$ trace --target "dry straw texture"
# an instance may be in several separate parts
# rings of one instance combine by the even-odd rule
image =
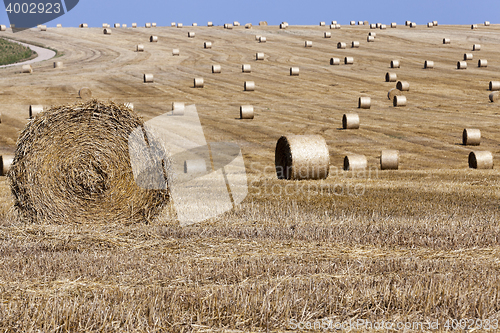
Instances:
[[[158,37],[156,36],[150,36],[150,42],[158,42]]]
[[[179,56],[180,54],[180,50],[178,49],[173,49],[172,51],[172,55],[175,56]]]
[[[324,32],[324,38],[331,38],[331,32]]]
[[[29,65],[23,65],[21,69],[22,73],[32,73],[33,71],[32,67],[30,66],[32,65],[27,64]]]
[[[396,150],[383,150],[381,151],[380,160],[380,164],[381,170],[397,170],[399,166],[399,152]]]
[[[340,65],[340,58],[331,58],[330,61],[330,65]]]
[[[119,23],[115,23],[114,26],[116,28],[120,28],[120,24]]]
[[[397,23],[396,22],[392,22],[391,24],[391,28],[397,28]]]
[[[305,47],[312,47],[312,41],[305,41]]]
[[[337,44],[337,48],[340,49],[345,49],[347,45],[345,42],[338,42]]]
[[[107,35],[111,35],[112,33],[111,29],[107,28],[103,29],[103,34]]]
[[[465,53],[463,57],[464,62],[465,61],[469,60],[473,60],[473,54],[471,53]]]
[[[144,46],[145,45],[139,44],[137,45],[136,46],[136,52],[143,52],[144,50]]]
[[[397,80],[397,74],[393,72],[387,72],[385,76],[385,81],[388,82],[396,82]]]
[[[352,57],[345,57],[344,60],[344,64],[348,65],[349,64],[354,64],[354,58]]]
[[[396,89],[397,88],[393,88],[389,90],[387,96],[390,101],[393,101],[395,95],[396,96],[400,96],[401,94],[400,90]]]
[[[457,64],[457,69],[467,69],[467,62],[465,61],[458,61]]]
[[[500,98],[500,93],[498,92],[493,92],[489,94],[489,98],[491,102],[495,102],[499,100]]]
[[[213,27],[213,22],[212,21],[208,21],[207,23],[207,27]]]
[[[194,27],[198,26],[198,24],[196,23],[192,23],[193,28]]]
[[[318,135],[290,135],[286,136],[282,136],[277,142],[275,153],[275,165],[278,179],[296,180],[317,179],[325,179],[328,177],[330,156],[328,147],[324,138]]]
[[[484,26],[490,26],[490,22],[489,21],[485,21],[484,24]]]
[[[366,109],[370,109],[371,105],[371,98],[369,97],[359,97],[358,102],[358,108]]]
[[[193,84],[194,86],[194,88],[203,88],[204,86],[204,79],[202,78],[194,78]]]
[[[264,54],[265,53],[260,52],[256,53],[256,60],[264,60]]]
[[[252,28],[252,24],[250,23],[246,23],[248,24],[245,24],[244,28],[245,26],[245,29],[251,29]]]
[[[0,155],[0,176],[7,176],[12,164],[14,157],[13,155]]]
[[[416,28],[417,26],[418,25],[414,22],[413,22],[411,23],[410,24],[410,28]]]
[[[430,69],[434,68],[434,61],[430,61],[426,60],[424,63],[424,68],[426,69]]]
[[[488,61],[484,59],[479,59],[478,62],[478,67],[483,67],[483,68],[488,66]]]
[[[144,73],[143,78],[144,83],[152,83],[154,82],[154,78],[153,74],[145,74]]]
[[[443,44],[450,44],[451,42],[452,41],[448,38],[443,38]]]
[[[242,64],[242,72],[245,73],[251,73],[251,65],[249,64]]]
[[[131,27],[132,25],[132,28],[137,28],[137,23],[132,23]]]
[[[363,170],[367,168],[367,160],[366,156],[362,155],[348,155],[344,157],[343,169],[346,170]]]
[[[393,106],[395,107],[406,106],[407,104],[407,100],[405,96],[399,95],[397,95],[393,97]]]
[[[373,36],[367,36],[367,42],[374,42],[375,41],[375,37]]]
[[[212,73],[221,73],[221,65],[212,65]]]
[[[255,85],[254,81],[245,81],[244,84],[244,91],[254,91],[255,89]]]
[[[473,44],[472,50],[474,51],[478,51],[481,50],[481,45],[479,44]]]
[[[489,90],[492,91],[496,91],[500,90],[500,81],[490,81],[489,84]]]
[[[92,97],[92,92],[89,88],[85,87],[84,87],[79,90],[79,97],[82,99],[88,99]]]
[[[188,37],[190,38],[194,38],[195,36],[195,32],[188,32]]]
[[[319,26],[325,26],[326,23],[323,21],[322,20],[319,24]]]
[[[240,108],[240,119],[254,119],[254,107],[251,105],[241,105]]]
[[[358,129],[360,126],[360,122],[359,115],[354,113],[347,113],[349,114],[344,114],[342,118],[342,125],[343,129]]]
[[[185,103],[181,102],[172,102],[172,114],[175,115],[184,115],[185,105]]]
[[[391,68],[400,68],[400,61],[398,60],[392,60],[390,64]]]
[[[181,23],[177,23],[177,28],[182,28],[183,26],[183,24]]]
[[[207,171],[207,167],[205,159],[190,159],[184,161],[184,173],[192,174],[201,173],[206,173]]]
[[[260,44],[261,43],[265,43],[267,40],[265,36],[261,36],[259,39]]]
[[[475,129],[467,128],[463,130],[462,141],[463,145],[467,145],[476,146],[480,145],[481,137],[481,133],[479,129]]]
[[[401,91],[408,91],[410,90],[410,86],[409,82],[405,81],[398,81],[396,85],[396,88]]]
[[[472,31],[473,30],[478,28],[477,24],[472,24],[471,27]]]
[[[368,35],[373,37],[376,38],[376,33],[374,32],[369,32],[369,34]]]
[[[431,22],[428,22],[427,25],[427,27],[432,27],[435,25]]]
[[[299,74],[299,67],[291,67],[290,70],[290,76],[298,76]]]
[[[212,47],[212,42],[204,42],[204,48],[207,49],[211,49]]]
[[[351,43],[351,47],[354,48],[359,48],[360,44],[360,42],[358,41],[352,41]]]
[[[63,62],[59,61],[55,62],[54,62],[53,66],[55,67],[53,68],[63,68]]]
[[[151,28],[151,23],[145,23],[145,28]]]
[[[493,167],[493,156],[491,152],[489,151],[471,151],[468,158],[469,168],[480,169],[492,169]]]
[[[169,198],[168,190],[146,190],[139,187],[135,182],[131,167],[129,152],[129,136],[133,130],[142,126],[144,122],[128,108],[114,103],[104,103],[93,100],[82,104],[54,107],[38,115],[26,125],[19,137],[12,167],[9,176],[16,209],[23,220],[35,223],[112,223],[116,222],[129,223],[149,221],[158,214]],[[146,160],[149,153],[138,147],[131,146],[130,149]],[[149,135],[148,139],[153,148],[153,138]],[[169,161],[166,157],[162,161]]]
[[[0,31],[6,31],[7,29],[6,25],[0,25]]]

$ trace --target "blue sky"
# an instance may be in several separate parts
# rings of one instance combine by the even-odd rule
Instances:
[[[160,25],[168,25],[173,21],[189,25],[196,21],[199,25],[206,25],[207,21],[211,21],[218,26],[236,20],[243,24],[250,22],[256,24],[263,19],[274,25],[286,21],[290,24],[309,24],[314,25],[321,21],[337,20],[341,24],[348,24],[349,20],[389,23],[394,21],[400,24],[409,19],[422,25],[436,19],[442,24],[464,24],[481,23],[487,20],[493,23],[500,23],[500,0],[421,0],[417,1],[397,0],[376,1],[358,0],[329,1],[321,0],[300,1],[296,0],[243,0],[178,0],[174,1],[158,0],[80,0],[79,4],[70,12],[46,25],[53,26],[60,22],[64,27],[75,26],[84,22],[92,26],[100,26],[104,22],[111,24],[136,22],[141,25],[147,22],[155,22]],[[6,11],[0,13],[0,24],[9,24]],[[29,0],[11,0],[18,2],[24,1],[29,3]]]

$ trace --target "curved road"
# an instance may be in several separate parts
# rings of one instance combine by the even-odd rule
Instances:
[[[17,63],[4,65],[0,66],[0,68],[15,66],[29,64],[37,62],[39,62],[53,58],[56,54],[56,52],[52,51],[52,50],[32,45],[14,40],[6,38],[4,39],[8,40],[8,41],[17,43],[30,48],[31,50],[35,51],[38,55],[37,57],[26,61]]]

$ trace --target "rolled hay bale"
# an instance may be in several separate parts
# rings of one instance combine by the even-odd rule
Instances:
[[[152,27],[157,27],[157,23],[154,22],[152,23],[151,24]]]
[[[451,42],[452,41],[448,38],[443,38],[443,44],[450,44]]]
[[[363,20],[363,25],[368,26],[369,24],[369,22],[365,20],[364,22]]]
[[[226,30],[227,29],[233,29],[233,25],[231,24],[227,24]]]
[[[254,107],[251,105],[241,105],[240,108],[240,119],[254,119]]]
[[[87,23],[83,23],[78,26],[81,28],[88,28],[88,24]]]
[[[358,41],[352,41],[351,43],[351,47],[354,48],[359,48],[360,44],[360,42]]]
[[[312,47],[312,41],[305,41],[305,44],[304,44],[306,48],[308,47]]]
[[[348,155],[344,157],[343,169],[346,171],[349,170],[363,170],[367,168],[367,161],[366,156],[362,155]]]
[[[112,33],[111,29],[107,28],[105,28],[104,30],[103,28],[103,33],[106,35],[111,35]]]
[[[409,91],[410,89],[410,87],[409,82],[405,81],[398,81],[396,85],[396,88],[401,91]]]
[[[21,72],[24,73],[33,73],[33,69],[32,69],[31,65],[27,64],[28,65],[23,65],[21,69]]]
[[[175,27],[176,25],[176,23],[175,22],[171,22],[171,27]]]
[[[376,23],[376,27],[377,29],[380,28],[381,24],[382,23]]]
[[[358,108],[365,109],[370,109],[371,105],[371,98],[369,97],[359,97],[358,102]]]
[[[30,105],[29,110],[29,119],[31,119],[35,117],[35,115],[39,114],[39,113],[43,112],[43,105]]]
[[[390,26],[392,27],[390,28],[397,28],[397,23],[396,22],[392,22]]]
[[[397,170],[399,166],[399,151],[395,150],[383,150],[381,151],[380,160],[380,164],[381,170]]]
[[[188,32],[188,38],[194,38],[195,36],[195,32]]]
[[[354,64],[354,58],[352,57],[345,57],[344,59],[344,63],[345,65]]]
[[[251,73],[251,65],[249,64],[242,64],[242,72],[245,73]]]
[[[400,68],[400,61],[398,60],[392,60],[390,64],[390,67],[393,68]]]
[[[207,27],[213,27],[213,22],[209,21],[207,23]]]
[[[12,165],[14,159],[14,155],[0,155],[0,176],[7,176],[10,169]]]
[[[62,28],[62,24],[57,24],[56,27],[58,28]]]
[[[183,26],[183,24],[181,23],[177,23],[177,28],[182,28]]]
[[[479,59],[478,62],[478,67],[487,67],[488,65],[488,64],[487,60],[483,59]]]
[[[240,23],[238,21],[234,21],[233,24],[233,26],[237,27],[235,26],[240,26]]]
[[[40,31],[47,31],[47,26],[45,25],[41,25],[40,27]]]
[[[413,21],[410,25],[410,28],[416,28],[417,26],[418,25],[414,22]]]
[[[394,88],[393,88],[389,90],[387,96],[390,101],[393,101],[395,95],[396,96],[400,96],[401,94],[401,93],[398,89]]]
[[[136,45],[136,52],[144,52],[144,46],[143,44],[140,44]]]
[[[79,90],[79,97],[84,100],[89,99],[92,97],[92,92],[89,87],[84,87]]]
[[[388,82],[396,82],[397,80],[397,74],[393,72],[387,72],[385,76],[385,81]]]
[[[473,30],[478,28],[477,24],[472,24],[471,27],[472,31]]]
[[[261,36],[259,39],[259,43],[265,43],[267,39],[266,38],[265,36]]]
[[[93,100],[77,104],[54,107],[41,114],[28,123],[21,133],[9,175],[15,208],[23,220],[30,223],[40,223],[63,224],[72,223],[125,224],[150,222],[169,201],[169,179],[168,168],[170,164],[167,156],[158,149],[161,145],[152,133],[148,133],[147,143],[142,134],[142,141],[135,143],[128,139],[134,131],[142,133],[143,120],[129,109],[122,105]],[[150,167],[135,180],[131,160],[150,161]],[[146,189],[146,184],[154,184],[148,179],[157,180],[153,186],[163,185],[164,190]],[[144,149],[145,144],[149,144],[152,149]],[[153,154],[158,157],[151,161]],[[162,169],[162,162],[167,167]]]
[[[261,35],[255,35],[255,40],[258,41],[260,40]]]
[[[473,51],[477,51],[481,50],[481,45],[479,44],[473,44],[473,48],[472,49]]]
[[[407,100],[405,96],[399,95],[397,95],[393,97],[393,106],[396,107],[406,106],[407,104]]]
[[[172,55],[175,56],[179,56],[180,54],[180,50],[178,49],[173,49],[172,51]]]
[[[331,38],[331,32],[324,32],[324,38]]]
[[[367,35],[372,36],[375,38],[376,38],[376,33],[374,32],[368,32],[370,33]]]
[[[463,59],[464,61],[473,60],[473,54],[471,53],[465,53],[463,57]]]
[[[212,73],[221,73],[221,65],[212,65]]]
[[[154,78],[153,74],[144,74],[143,77],[144,83],[152,83],[154,82]]]
[[[185,105],[185,103],[181,102],[172,102],[172,111],[173,115],[184,115]]]
[[[319,26],[324,26],[327,24],[323,21],[321,21],[320,23],[319,21]]]
[[[339,23],[335,20],[332,20],[331,23],[332,24],[336,25],[337,24]]]
[[[349,114],[344,114],[342,118],[342,125],[343,129],[358,129],[360,126],[360,122],[358,114],[352,113],[347,113]]]
[[[192,23],[193,28],[194,27],[198,26],[198,24],[196,23]]]
[[[204,42],[204,48],[207,49],[211,49],[212,47],[212,42]]]
[[[330,161],[329,150],[325,140],[321,135],[288,135],[280,137],[277,142],[275,152],[275,166],[278,179],[295,180],[304,180],[325,179],[328,177]]]
[[[282,23],[281,23],[279,27],[281,29],[286,29],[287,27],[287,25]]]
[[[484,24],[484,26],[490,26],[490,22],[489,21],[485,21]]]
[[[410,26],[411,22],[412,21],[407,21],[409,20],[405,21],[405,26]]]
[[[354,26],[355,24],[356,26],[356,21],[350,21],[350,25]]]
[[[158,42],[158,37],[156,36],[150,36],[150,42]]]
[[[370,29],[376,29],[377,28],[376,24],[372,23],[371,25],[370,23]]]
[[[358,21],[358,25],[364,25],[364,22],[362,21]]]
[[[290,76],[299,76],[299,67],[291,67],[290,70]]]
[[[127,24],[122,24],[122,28],[127,28]]]
[[[434,26],[435,25],[431,22],[428,22],[427,24],[427,28],[428,26],[429,28]]]
[[[105,23],[103,23],[102,26],[102,28],[109,28],[110,27],[109,24]]]
[[[384,24],[381,24],[379,28],[379,29],[384,30],[388,27]]]
[[[334,24],[332,24],[328,26],[330,27],[328,28],[332,29],[336,29],[336,25]]]
[[[374,42],[375,41],[375,37],[373,36],[367,36],[367,42]]]
[[[257,52],[256,55],[256,60],[264,60],[264,53],[262,52]]]
[[[244,91],[254,91],[255,89],[255,85],[254,81],[245,81],[244,84]]]
[[[458,61],[457,64],[457,69],[467,69],[467,62],[465,61]]]
[[[330,61],[330,65],[340,65],[340,58],[331,58]]]
[[[473,151],[469,153],[468,160],[469,168],[480,169],[493,169],[493,156],[491,152],[489,151]]]
[[[479,129],[475,129],[467,128],[463,130],[462,140],[462,144],[465,145],[469,145],[476,146],[480,145],[481,137],[481,133]]]
[[[341,25],[340,24],[336,24],[335,27],[335,29],[341,29]]]
[[[137,28],[137,23],[132,23],[131,27],[133,28]]]
[[[347,44],[344,42],[338,42],[337,44],[337,48],[340,49],[345,49]]]
[[[114,28],[120,28],[120,24],[119,23],[115,23],[114,26]]]
[[[498,92],[493,92],[489,94],[489,98],[491,102],[495,102],[499,100],[500,98],[500,93]]]
[[[434,61],[430,61],[426,60],[424,63],[424,68],[427,69],[433,69],[434,67]]]
[[[63,68],[63,62],[59,61],[53,63],[54,68]]]
[[[203,88],[204,86],[204,79],[202,78],[194,78],[194,88]]]
[[[438,21],[434,20],[433,22],[432,20],[433,26],[438,26]]]
[[[246,23],[248,24],[245,24],[244,28],[245,26],[245,29],[251,29],[252,28],[252,24],[250,23]]]
[[[259,26],[267,26],[268,25],[267,21],[259,21]]]
[[[6,31],[7,29],[6,25],[0,25],[0,31]]]
[[[184,161],[184,173],[191,174],[205,174],[207,171],[207,167],[205,159],[189,159]]]
[[[151,23],[145,23],[145,28],[151,28]]]
[[[489,90],[492,91],[499,91],[500,89],[500,81],[490,81],[489,84]]]

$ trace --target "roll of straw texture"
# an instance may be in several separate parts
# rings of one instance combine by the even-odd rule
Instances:
[[[194,78],[194,88],[203,88],[204,86],[204,79],[202,78]]]
[[[493,169],[493,156],[491,152],[489,151],[473,151],[469,153],[468,161],[469,167],[469,168],[480,169]]]
[[[32,65],[27,64],[29,65],[23,65],[21,69],[22,73],[32,73],[33,71],[32,67],[30,66]]]
[[[490,81],[489,84],[489,90],[492,91],[499,91],[500,89],[500,81]]]
[[[477,51],[481,50],[481,45],[479,44],[473,44],[473,51]]]
[[[305,41],[305,47],[312,47],[312,41]]]
[[[254,81],[245,81],[244,84],[244,91],[254,91],[255,89],[255,85]]]
[[[261,36],[259,35],[255,35],[255,40],[258,41],[259,41]]]
[[[234,21],[233,24],[235,27],[238,26],[240,26],[240,23],[238,21]]]
[[[388,27],[384,24],[381,24],[379,28],[382,30],[384,30]]]
[[[136,52],[144,52],[144,46],[143,44],[140,44],[136,45]]]
[[[6,25],[0,25],[0,31],[6,31],[7,29]]]
[[[32,119],[36,115],[42,112],[43,112],[43,106],[41,105],[30,105],[29,110],[29,119]]]
[[[408,91],[410,90],[410,86],[409,82],[405,81],[398,81],[396,87],[398,90],[403,91]]]
[[[405,26],[410,26],[411,22],[412,21],[407,21],[409,20],[405,21]]]
[[[400,61],[398,60],[392,60],[390,64],[391,68],[400,68]]]
[[[262,36],[259,38],[259,42],[261,43],[265,43],[267,41],[266,37]]]
[[[356,22],[354,21],[350,21],[350,25],[356,25]]]
[[[358,129],[360,126],[360,120],[358,114],[352,113],[347,113],[349,114],[344,114],[342,118],[342,125],[343,129]]]
[[[290,76],[298,76],[299,74],[299,67],[291,67],[290,70]]]
[[[279,29],[286,29],[287,27],[287,25],[282,23],[281,23],[279,27],[281,28]]]
[[[334,20],[333,21],[332,19],[331,24],[335,24],[335,26],[338,22]]]
[[[59,61],[53,63],[54,67],[55,68],[63,68],[63,62]]]
[[[207,172],[207,168],[205,159],[190,159],[184,161],[184,173],[192,174],[196,174],[198,173],[203,174]]]
[[[484,24],[484,26],[490,26],[490,22],[489,21],[485,21]]]
[[[376,29],[377,28],[376,24],[372,24],[374,23],[370,24],[370,29]]]
[[[438,26],[438,21],[434,20],[433,22],[432,20],[433,26]]]
[[[137,23],[132,23],[131,27],[132,25],[132,28],[137,28]]]
[[[212,73],[221,73],[221,65],[212,65]]]
[[[105,23],[103,23],[102,26],[102,28],[109,28],[109,24]]]
[[[260,52],[256,53],[256,60],[264,60],[264,54],[265,53]]]
[[[392,22],[391,24],[391,28],[397,28],[397,23],[396,22]]]
[[[390,101],[393,101],[395,95],[396,96],[400,96],[401,94],[401,93],[398,89],[394,88],[393,88],[389,90],[387,96]]]
[[[240,119],[254,119],[254,109],[252,105],[241,105],[240,108]]]
[[[213,22],[209,21],[208,23],[207,21],[207,27],[213,27]]]
[[[319,26],[325,26],[326,23],[322,21],[322,22],[319,23]]]
[[[173,115],[184,115],[185,105],[185,103],[181,102],[172,102],[172,111]]]
[[[247,23],[246,25],[245,23],[245,29],[251,29],[252,28],[252,24],[251,23]]]
[[[195,36],[195,32],[188,32],[188,37],[190,38],[194,38]]]
[[[472,31],[473,30],[478,28],[477,24],[472,24],[471,27]]]
[[[175,56],[179,56],[180,54],[180,50],[178,49],[173,49],[172,51],[172,55]]]
[[[243,64],[242,67],[242,72],[245,73],[250,73],[251,71],[251,65],[249,64]]]
[[[124,28],[127,28],[127,24],[122,24],[123,29]]]
[[[428,22],[427,25],[427,27],[432,27],[435,25],[431,22]]]
[[[150,36],[150,42],[158,42],[158,37],[156,36]]]
[[[152,133],[148,133],[148,139],[151,149],[144,150],[142,145],[132,143],[129,139],[130,133],[144,125],[143,120],[123,105],[92,100],[81,104],[54,107],[41,114],[28,123],[21,133],[9,175],[15,208],[25,222],[61,224],[72,223],[100,223],[105,224],[120,223],[125,224],[150,222],[162,209],[169,199],[168,188],[160,190],[151,190],[140,187],[134,178],[130,155],[136,156],[139,161],[151,161],[150,154],[159,144]],[[150,178],[160,177],[164,184],[168,182],[169,159],[163,154],[159,155],[162,150],[155,154],[159,159],[150,164],[154,167],[138,176],[146,179],[139,183],[144,184]],[[167,168],[162,168],[162,161]]]
[[[115,23],[114,26],[114,28],[120,28],[120,24],[119,23]]]
[[[88,24],[84,23],[82,23],[82,25],[81,23],[79,27],[82,28],[88,28]]]
[[[347,171],[348,170],[363,170],[367,168],[367,160],[365,156],[363,155],[348,155],[344,157],[344,162],[343,169]]]
[[[40,27],[40,31],[47,31],[47,26],[45,25],[41,25]]]
[[[192,23],[193,28],[194,27],[198,26],[198,24],[196,23]]]
[[[154,82],[154,78],[153,74],[145,74],[143,75],[144,83],[152,83]]]
[[[385,76],[385,81],[388,82],[396,82],[397,80],[397,74],[392,72],[387,72]]]
[[[443,44],[450,44],[451,42],[452,41],[448,38],[443,38]]]
[[[487,67],[488,65],[488,61],[484,59],[479,59],[478,62],[478,67]]]
[[[86,99],[90,99],[92,96],[92,92],[88,87],[84,87],[79,90],[79,96],[80,98],[85,100]]]
[[[324,32],[324,38],[331,38],[331,32]]]
[[[134,104],[130,102],[127,102],[123,104],[126,108],[128,108],[133,111],[134,109]]]
[[[358,102],[358,108],[366,109],[370,109],[371,105],[371,98],[369,97],[359,97]]]
[[[181,23],[177,23],[177,28],[182,28],[183,26],[183,24]]]
[[[337,44],[337,48],[340,49],[345,49],[346,47],[346,43],[344,42],[338,42]]]
[[[0,176],[7,176],[10,169],[12,165],[14,159],[14,155],[0,155]]]
[[[175,22],[171,22],[171,27],[175,27],[176,25],[176,23]]]
[[[367,35],[371,36],[376,37],[376,33],[374,32],[369,32],[369,34]]]
[[[157,23],[154,22],[152,23],[151,24],[152,27],[157,27]]]
[[[354,64],[354,58],[352,57],[345,57],[344,60],[344,64],[348,65],[349,64]]]
[[[367,42],[374,42],[375,41],[375,37],[373,36],[367,36]]]
[[[340,59],[338,58],[331,58],[330,61],[330,65],[340,65]]]
[[[145,23],[145,28],[151,28],[151,23]]]
[[[351,43],[351,47],[354,48],[359,48],[360,44],[360,42],[358,41],[352,41]]]
[[[380,164],[381,170],[397,170],[399,166],[399,152],[396,150],[383,150],[381,151],[380,160]]]
[[[282,136],[277,142],[275,152],[275,166],[278,179],[295,180],[324,179],[328,178],[330,157],[328,147],[324,138],[318,135],[290,135]]]
[[[463,57],[464,62],[465,61],[469,60],[473,60],[473,54],[471,53],[465,53]]]
[[[112,32],[111,29],[107,28],[106,27],[103,31],[104,34],[107,35],[111,35]]]
[[[56,27],[58,28],[62,28],[62,24],[57,24]]]
[[[399,95],[397,95],[393,97],[393,106],[395,107],[406,106],[407,104],[407,100],[405,96]]]
[[[430,61],[426,60],[424,63],[424,68],[426,69],[430,69],[434,68],[434,61]]]
[[[500,98],[500,94],[497,90],[497,92],[493,92],[489,94],[489,98],[491,102],[495,102],[499,100]]]
[[[358,25],[364,25],[364,22],[362,21],[358,21]]]
[[[467,145],[476,146],[480,145],[481,137],[481,133],[479,129],[475,129],[467,128],[463,130],[462,141],[463,145]]]
[[[457,69],[467,69],[467,62],[465,61],[461,61],[457,62]]]
[[[414,22],[413,21],[410,25],[410,28],[416,28],[417,26],[418,25]]]

